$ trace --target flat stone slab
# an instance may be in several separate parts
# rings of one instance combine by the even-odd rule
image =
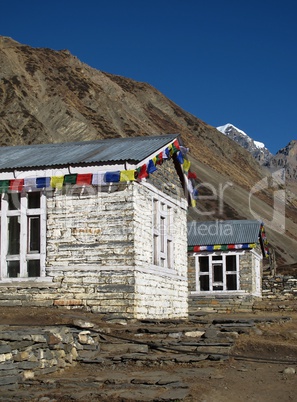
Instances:
[[[189,391],[183,388],[173,389],[163,389],[163,390],[158,387],[151,386],[142,388],[138,387],[137,389],[129,390],[118,391],[111,396],[115,397],[116,396],[120,398],[124,401],[136,401],[138,402],[143,401],[147,402],[156,401],[175,401],[182,400],[188,395]]]

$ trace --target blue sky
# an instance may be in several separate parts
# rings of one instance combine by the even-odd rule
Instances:
[[[297,2],[293,0],[125,0],[80,0],[10,0],[1,3],[0,24],[0,35],[8,36],[21,43],[34,47],[46,47],[56,50],[67,49],[82,61],[97,69],[151,84],[184,109],[211,125],[216,126],[232,123],[256,140],[264,143],[271,152],[275,153],[297,137]]]

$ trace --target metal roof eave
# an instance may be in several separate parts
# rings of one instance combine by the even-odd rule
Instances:
[[[180,134],[166,134],[168,135],[140,137],[119,138],[91,141],[70,143],[40,144],[41,145],[0,147],[0,172],[9,172],[17,170],[22,170],[47,169],[52,167],[56,169],[60,167],[64,168],[68,166],[98,166],[120,164],[126,163],[132,165],[136,165],[156,154],[175,140],[180,138]]]

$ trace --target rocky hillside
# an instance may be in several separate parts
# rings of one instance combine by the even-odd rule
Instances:
[[[297,140],[292,140],[287,146],[283,148],[274,156],[267,162],[266,166],[273,170],[281,169],[281,168],[285,169],[286,173],[286,179],[296,181],[297,177]]]
[[[83,63],[66,50],[56,51],[45,48],[34,48],[19,43],[10,38],[0,36],[0,145],[10,145],[100,139],[101,138],[180,133],[185,145],[190,148],[190,155],[192,166],[198,177],[196,184],[201,195],[197,207],[190,210],[189,219],[199,219],[252,218],[257,214],[267,220],[268,225],[273,216],[266,212],[273,207],[275,187],[265,184],[255,189],[255,185],[268,175],[247,150],[211,126],[182,109],[149,84],[136,81],[94,69]],[[280,263],[292,263],[297,261],[297,218],[296,207],[292,198],[292,204],[288,206],[286,232],[279,234],[272,225],[270,237]],[[251,190],[253,195],[251,204]]]
[[[235,145],[215,129],[183,110],[150,85],[93,69],[80,61],[67,51],[55,51],[48,49],[32,48],[18,43],[8,38],[0,37],[0,130],[1,134],[0,145],[9,145],[98,139],[107,137],[150,135],[169,133],[181,133],[186,145],[191,147],[191,153],[207,164],[216,167],[219,171],[229,173],[237,181],[247,184],[260,178],[260,169],[241,147]],[[249,168],[247,173],[242,177],[233,167],[241,164],[243,159],[248,161]]]

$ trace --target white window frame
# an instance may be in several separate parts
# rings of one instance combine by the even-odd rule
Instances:
[[[152,203],[153,219],[153,265],[158,266],[163,268],[174,269],[174,253],[173,224],[174,206],[166,200],[158,197],[153,197]]]
[[[220,253],[217,252],[213,253],[199,253],[195,254],[195,276],[196,284],[195,293],[204,294],[237,293],[242,292],[240,288],[240,283],[239,260],[240,256],[244,252],[236,253],[232,252],[224,253]],[[221,263],[222,265],[222,274],[223,280],[219,282],[214,282],[213,275],[213,267]],[[232,271],[226,271],[226,256],[235,256],[236,260],[236,270]],[[236,274],[236,290],[227,290],[227,276]],[[209,276],[209,290],[200,290],[200,276]],[[209,269],[208,272],[200,272],[200,267],[199,258],[204,257],[208,258],[208,265]],[[221,290],[217,290],[213,289],[217,286],[223,287]],[[213,257],[217,257],[220,256],[221,260],[214,259]]]
[[[37,191],[40,195],[40,208],[28,208],[28,193],[24,192],[20,193],[20,203],[18,209],[9,210],[8,193],[1,194],[1,205],[0,218],[1,216],[0,233],[1,238],[0,243],[0,259],[1,265],[0,276],[0,280],[4,281],[9,280],[9,281],[30,280],[45,277],[46,241],[46,194],[42,191]],[[20,225],[20,247],[19,254],[13,255],[8,255],[8,219],[15,216],[18,217]],[[34,217],[39,215],[40,219],[40,252],[29,251],[29,240],[30,230],[29,223],[30,217]],[[28,277],[27,263],[31,260],[40,260],[40,275],[36,277]],[[20,272],[18,277],[8,277],[8,261],[20,261]]]

